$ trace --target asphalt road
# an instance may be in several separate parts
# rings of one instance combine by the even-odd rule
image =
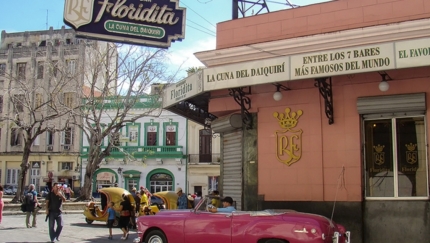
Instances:
[[[60,241],[57,243],[67,243],[108,242],[128,242],[132,243],[133,239],[137,237],[137,234],[133,229],[130,233],[128,240],[121,240],[122,232],[119,228],[113,228],[113,240],[108,240],[108,229],[104,222],[94,222],[90,226],[86,223],[82,214],[64,214],[63,217],[64,223],[64,227],[60,236]],[[48,230],[48,224],[45,220],[45,215],[41,214],[37,216],[37,228],[25,228],[25,215],[3,215],[2,223],[0,225],[0,243],[41,243],[50,242]]]

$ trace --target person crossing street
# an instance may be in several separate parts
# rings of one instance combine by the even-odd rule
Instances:
[[[55,238],[58,242],[64,224],[62,214],[62,203],[66,201],[66,197],[65,196],[62,188],[60,184],[54,182],[51,192],[47,195],[46,200],[46,210],[47,218],[49,218],[49,234],[51,242],[54,242]],[[55,230],[55,222],[57,226]]]

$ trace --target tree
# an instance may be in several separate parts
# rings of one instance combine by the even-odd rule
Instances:
[[[62,131],[68,127],[70,121],[71,109],[64,105],[63,92],[73,86],[68,74],[60,71],[55,76],[52,71],[57,68],[55,63],[48,61],[37,64],[43,66],[35,67],[35,66],[27,68],[25,63],[17,63],[17,70],[15,75],[10,71],[5,70],[1,73],[7,80],[5,89],[7,90],[2,97],[6,106],[5,112],[0,114],[0,120],[2,127],[10,128],[10,145],[12,151],[20,152],[22,147],[22,157],[18,179],[18,184],[17,193],[11,202],[18,202],[22,200],[26,177],[30,166],[29,159],[32,150],[32,146],[37,138],[48,131],[54,132],[58,132]],[[31,70],[30,75],[26,75],[26,70]],[[36,67],[39,71],[35,72]],[[44,80],[35,80],[38,78]]]
[[[166,49],[145,48],[127,45],[115,45],[103,52],[93,52],[87,54],[83,72],[85,76],[84,81],[89,88],[81,93],[82,101],[81,109],[74,111],[74,124],[80,127],[89,144],[89,154],[84,177],[84,184],[81,190],[81,194],[77,201],[92,199],[92,179],[95,172],[99,167],[101,162],[110,155],[112,148],[119,147],[117,143],[121,129],[125,124],[134,122],[138,119],[147,116],[158,117],[161,112],[161,94],[163,85],[173,82],[177,72],[169,76],[168,71]],[[132,112],[134,108],[148,102],[152,104],[137,112]],[[151,89],[151,95],[148,94],[151,85],[162,83],[156,87],[159,89]],[[102,148],[101,146],[106,137],[109,142],[107,146]],[[101,118],[109,117],[109,123],[102,123]],[[123,151],[128,156],[134,156]]]

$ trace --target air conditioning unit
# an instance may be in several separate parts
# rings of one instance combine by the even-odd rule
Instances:
[[[70,150],[70,146],[69,145],[65,145],[63,146],[64,150]]]
[[[48,151],[53,151],[53,145],[48,145],[47,148]]]

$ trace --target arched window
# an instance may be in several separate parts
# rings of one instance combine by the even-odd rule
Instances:
[[[173,180],[171,176],[167,174],[163,173],[155,173],[157,174],[153,174],[150,178],[150,188],[149,188],[152,194],[153,193],[163,191],[172,191],[173,189]]]

